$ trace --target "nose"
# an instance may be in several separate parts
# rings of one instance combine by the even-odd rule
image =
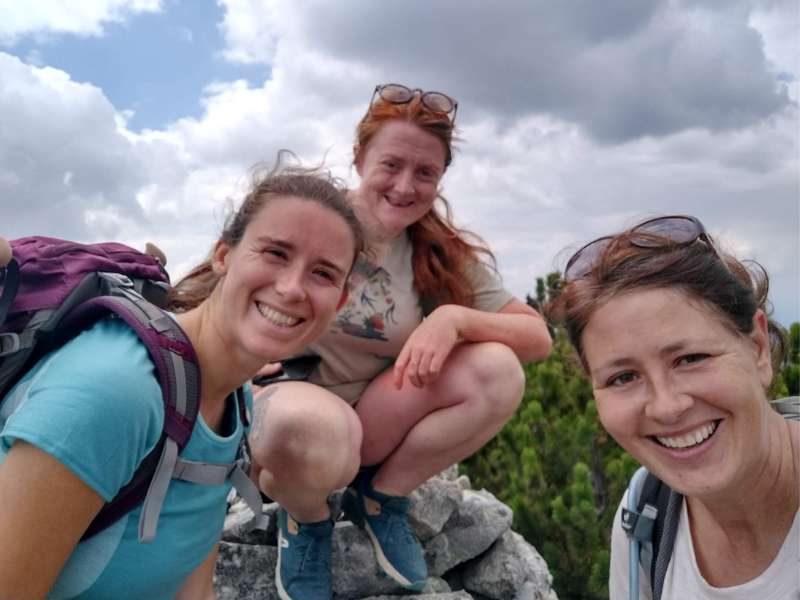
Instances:
[[[409,169],[403,169],[397,176],[394,187],[397,192],[406,195],[413,194],[415,189],[413,172]]]
[[[674,424],[679,422],[684,414],[693,406],[694,400],[691,395],[678,389],[667,381],[651,381],[648,386],[648,398],[645,407],[645,416],[665,424]]]
[[[306,295],[304,284],[304,274],[302,268],[292,266],[282,270],[276,281],[275,288],[278,294],[282,296],[287,301],[298,301],[304,299]]]

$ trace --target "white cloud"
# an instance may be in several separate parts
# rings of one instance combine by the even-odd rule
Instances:
[[[282,20],[280,3],[273,0],[219,0],[226,10],[220,28],[227,42],[227,48],[224,54],[227,59],[245,63],[262,63],[269,64],[273,60],[276,46],[280,36]]]
[[[36,68],[0,53],[0,107],[4,128],[0,146],[0,208],[7,234],[45,233],[88,240],[102,235],[138,246],[153,240],[167,252],[173,276],[179,276],[204,257],[224,219],[226,207],[246,189],[248,166],[273,159],[280,148],[290,148],[310,163],[324,156],[338,174],[355,181],[350,164],[353,132],[376,82],[397,80],[450,92],[461,101],[458,118],[462,141],[443,185],[458,222],[484,236],[494,249],[507,284],[519,297],[534,290],[535,278],[561,266],[568,250],[651,214],[684,212],[696,214],[731,248],[761,260],[772,274],[778,314],[785,321],[797,318],[798,256],[798,111],[795,103],[781,101],[771,76],[793,70],[788,31],[776,17],[798,19],[781,4],[739,4],[727,14],[714,3],[669,1],[653,6],[616,0],[588,15],[541,2],[535,20],[529,3],[508,2],[508,14],[479,1],[389,4],[344,0],[340,3],[226,0],[222,30],[228,41],[227,58],[250,63],[269,63],[270,77],[262,82],[210,82],[202,97],[203,115],[177,120],[162,131],[128,131],[126,114],[113,107],[102,91],[51,68]],[[745,74],[739,80],[732,62]]]
[[[38,0],[34,2],[20,2],[16,0],[0,0],[0,45],[11,45],[22,36],[61,33],[84,35],[101,35],[104,23],[124,21],[128,16],[143,12],[155,12],[161,10],[162,0],[82,0],[74,2],[63,0]]]

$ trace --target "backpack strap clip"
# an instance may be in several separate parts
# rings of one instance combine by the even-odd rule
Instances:
[[[652,540],[653,530],[658,514],[658,509],[650,504],[646,504],[641,512],[624,508],[622,510],[622,527],[630,538],[632,537],[641,542],[648,542]]]
[[[4,333],[0,333],[0,357],[16,353],[21,347],[20,337],[17,333],[11,332]]]

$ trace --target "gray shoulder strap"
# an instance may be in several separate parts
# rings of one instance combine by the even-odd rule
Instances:
[[[773,408],[787,420],[800,420],[800,396],[791,396],[775,400],[770,403]]]
[[[173,478],[203,485],[219,485],[230,479],[232,485],[254,514],[254,519],[250,527],[260,529],[266,529],[266,516],[262,514],[263,504],[259,491],[247,473],[249,462],[244,457],[240,457],[233,463],[224,464],[197,462],[178,458],[175,467]]]
[[[158,465],[149,485],[141,511],[139,523],[138,538],[140,542],[148,543],[154,539],[159,518],[168,487],[178,459],[178,445],[170,438],[166,438],[163,450],[159,460]]]
[[[638,600],[639,594],[639,565],[641,561],[646,577],[650,574],[649,565],[652,561],[652,533],[657,513],[656,508],[646,504],[641,514],[637,509],[648,472],[645,467],[640,467],[633,475],[628,486],[627,507],[623,507],[621,518],[621,525],[629,539],[629,562],[628,566],[629,578],[629,600]]]
[[[663,527],[656,561],[653,568],[651,555],[647,573],[652,573],[653,579],[652,584],[653,600],[660,600],[668,567],[674,546],[683,502],[683,496],[671,489],[663,518]]]

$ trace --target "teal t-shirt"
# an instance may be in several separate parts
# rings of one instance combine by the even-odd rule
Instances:
[[[147,350],[132,330],[120,321],[107,318],[43,359],[10,391],[0,407],[0,463],[16,439],[27,441],[57,458],[108,502],[130,479],[142,459],[154,446],[160,437],[164,416],[162,395]],[[140,506],[104,531],[77,545],[49,595],[50,600],[81,599],[149,600],[172,599],[190,573],[201,564],[219,538],[224,521],[229,483],[207,486],[172,479],[164,502],[154,542],[144,545],[137,540]],[[222,463],[234,461],[244,429],[235,406],[228,406],[232,434],[223,437],[212,431],[200,415],[182,457],[195,461]]]

